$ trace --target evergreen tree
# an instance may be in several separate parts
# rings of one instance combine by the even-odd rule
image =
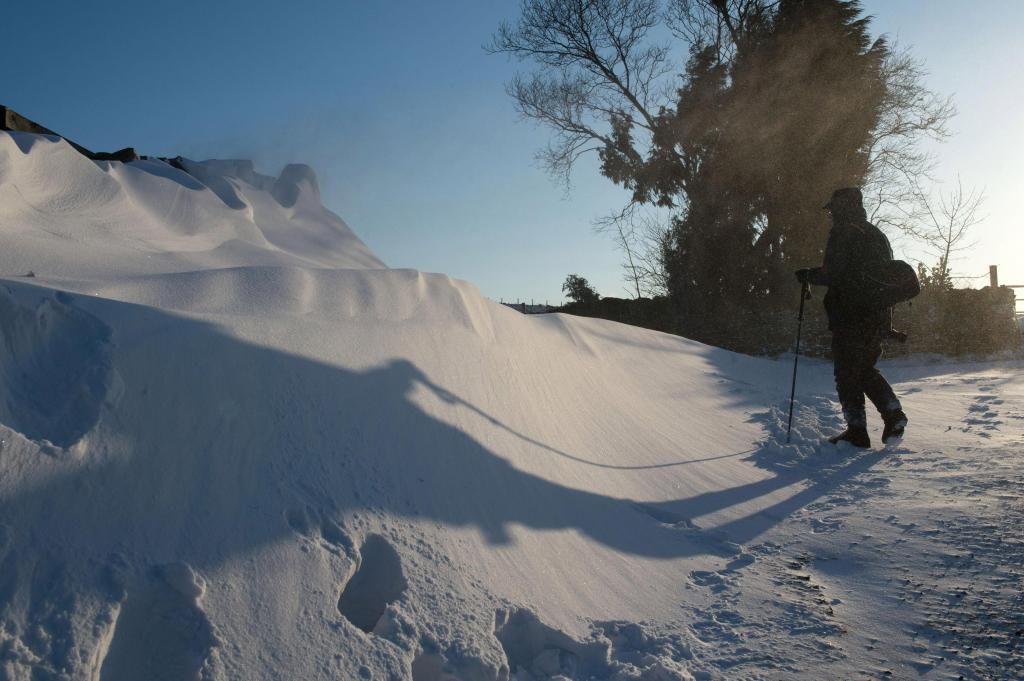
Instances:
[[[670,291],[686,333],[711,342],[735,345],[734,335],[754,323],[759,338],[769,315],[792,302],[792,268],[819,262],[829,225],[821,206],[835,188],[862,184],[868,167],[868,141],[877,121],[886,86],[880,70],[887,51],[883,40],[872,41],[857,3],[843,0],[781,0],[774,15],[759,14],[737,29],[735,53],[726,61],[717,45],[696,45],[674,108],[660,112],[650,152],[643,159],[633,146],[630,119],[621,117],[613,126],[615,143],[602,149],[603,173],[633,190],[635,201],[670,205],[680,194],[686,197],[684,208],[675,220],[666,257]]]

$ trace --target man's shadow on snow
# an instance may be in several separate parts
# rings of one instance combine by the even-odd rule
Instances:
[[[670,558],[721,552],[721,543],[688,520],[755,499],[806,479],[806,487],[768,508],[714,530],[733,542],[747,542],[800,508],[873,465],[879,456],[858,457],[818,478],[797,473],[665,503],[647,504],[567,487],[516,468],[464,432],[425,412],[413,395],[423,390],[444,403],[462,406],[542,451],[572,459],[579,465],[599,465],[531,439],[435,383],[413,363],[399,358],[366,370],[352,370],[246,342],[214,325],[132,304],[76,297],[84,309],[115,327],[116,359],[122,388],[118,406],[97,426],[124,444],[113,449],[70,454],[46,476],[20,483],[0,501],[0,522],[13,529],[14,542],[63,555],[67,561],[108,556],[129,547],[156,562],[185,561],[202,570],[283,539],[298,530],[288,519],[296,508],[315,508],[319,515],[339,518],[365,510],[414,519],[430,519],[452,527],[476,527],[493,545],[512,542],[510,527],[577,531],[617,551],[640,556]],[[712,455],[708,459],[750,454],[741,452]]]

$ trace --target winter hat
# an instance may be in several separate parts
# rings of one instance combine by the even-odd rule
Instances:
[[[863,198],[860,188],[856,187],[839,188],[834,191],[830,200],[823,208],[836,212],[840,212],[854,208],[861,209],[863,206]]]

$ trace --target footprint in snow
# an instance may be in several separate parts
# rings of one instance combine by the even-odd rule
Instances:
[[[104,681],[134,681],[142,678],[157,681],[197,681],[218,641],[215,631],[200,604],[207,585],[187,564],[178,563],[153,567],[144,578],[128,589],[127,597],[116,619],[110,644],[102,661],[98,678]]]
[[[374,632],[382,621],[389,605],[402,599],[408,586],[399,554],[387,539],[379,535],[369,534],[358,551],[358,568],[345,585],[337,604],[339,612],[355,626],[368,633]]]
[[[348,558],[354,558],[356,554],[355,543],[349,535],[341,525],[322,511],[308,506],[290,508],[284,515],[289,527],[306,540],[332,554]]]

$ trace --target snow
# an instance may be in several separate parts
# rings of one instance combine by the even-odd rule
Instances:
[[[484,298],[473,285],[441,275],[386,268],[338,217],[321,207],[314,173],[306,166],[289,166],[275,179],[240,161],[183,162],[188,174],[160,161],[92,163],[57,138],[0,132],[0,670],[8,679],[408,679],[430,681],[513,679],[1018,678],[1024,671],[1022,484],[1024,480],[1024,362],[885,364],[911,419],[905,443],[862,451],[820,444],[840,423],[827,363],[802,360],[792,443],[784,444],[791,358],[757,359],[617,323],[559,315],[525,316]]]

